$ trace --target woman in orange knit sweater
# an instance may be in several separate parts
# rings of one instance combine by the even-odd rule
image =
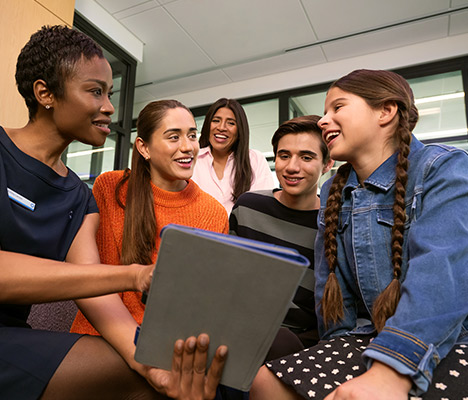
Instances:
[[[168,224],[173,223],[224,233],[228,233],[228,218],[225,210],[220,203],[199,188],[191,179],[199,148],[196,125],[192,114],[185,106],[174,100],[163,100],[150,103],[141,111],[137,121],[138,136],[133,146],[132,170],[105,172],[97,178],[93,190],[100,212],[100,223],[97,235],[98,248],[102,262],[108,264],[155,264],[160,243],[160,230]],[[152,383],[151,374],[158,370],[141,365],[133,359],[134,349],[133,338],[137,324],[141,324],[145,307],[138,292],[125,292],[116,295],[76,301],[81,309],[72,326],[72,332],[102,336],[115,347],[130,366]]]

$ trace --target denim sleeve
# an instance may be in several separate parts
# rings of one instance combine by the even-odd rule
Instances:
[[[468,315],[468,213],[468,154],[459,150],[441,150],[434,155],[431,162],[420,167],[421,180],[416,184],[413,208],[415,214],[408,232],[409,263],[407,273],[402,286],[402,295],[395,315],[389,318],[383,331],[373,340],[363,354],[369,366],[373,360],[378,360],[411,377],[414,384],[414,393],[419,394],[427,391],[435,368],[451,349],[459,336]]]

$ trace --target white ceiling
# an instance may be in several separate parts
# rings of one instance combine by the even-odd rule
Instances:
[[[143,62],[138,62],[137,77],[136,103],[212,87],[316,65],[331,63],[340,60],[461,34],[468,33],[468,0],[211,0],[87,0],[96,2],[122,26],[143,43]]]

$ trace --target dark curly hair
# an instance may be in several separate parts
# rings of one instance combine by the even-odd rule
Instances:
[[[102,48],[85,34],[64,26],[57,25],[55,26],[44,26],[30,37],[30,39],[21,51],[17,61],[15,78],[19,92],[25,100],[29,113],[29,118],[33,119],[37,113],[38,105],[33,88],[34,82],[40,79],[44,80],[52,94],[58,98],[64,98],[64,82],[74,74],[76,63],[83,57],[88,60],[95,57],[104,58]]]

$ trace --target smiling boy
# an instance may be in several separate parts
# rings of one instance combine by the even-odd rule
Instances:
[[[317,193],[319,181],[322,175],[330,170],[333,165],[326,146],[322,139],[322,133],[317,124],[319,116],[302,116],[290,120],[282,124],[273,135],[272,142],[275,158],[275,169],[281,189],[248,192],[240,196],[230,216],[230,233],[240,236],[297,249],[303,255],[308,258],[311,264],[299,286],[283,324],[289,331],[282,330],[273,345],[268,357],[282,356],[291,352],[291,346],[297,345],[297,340],[290,332],[294,333],[307,348],[318,341],[317,322],[315,314],[314,289],[314,243],[317,230],[317,218],[320,201]],[[279,282],[277,290],[282,290]]]

